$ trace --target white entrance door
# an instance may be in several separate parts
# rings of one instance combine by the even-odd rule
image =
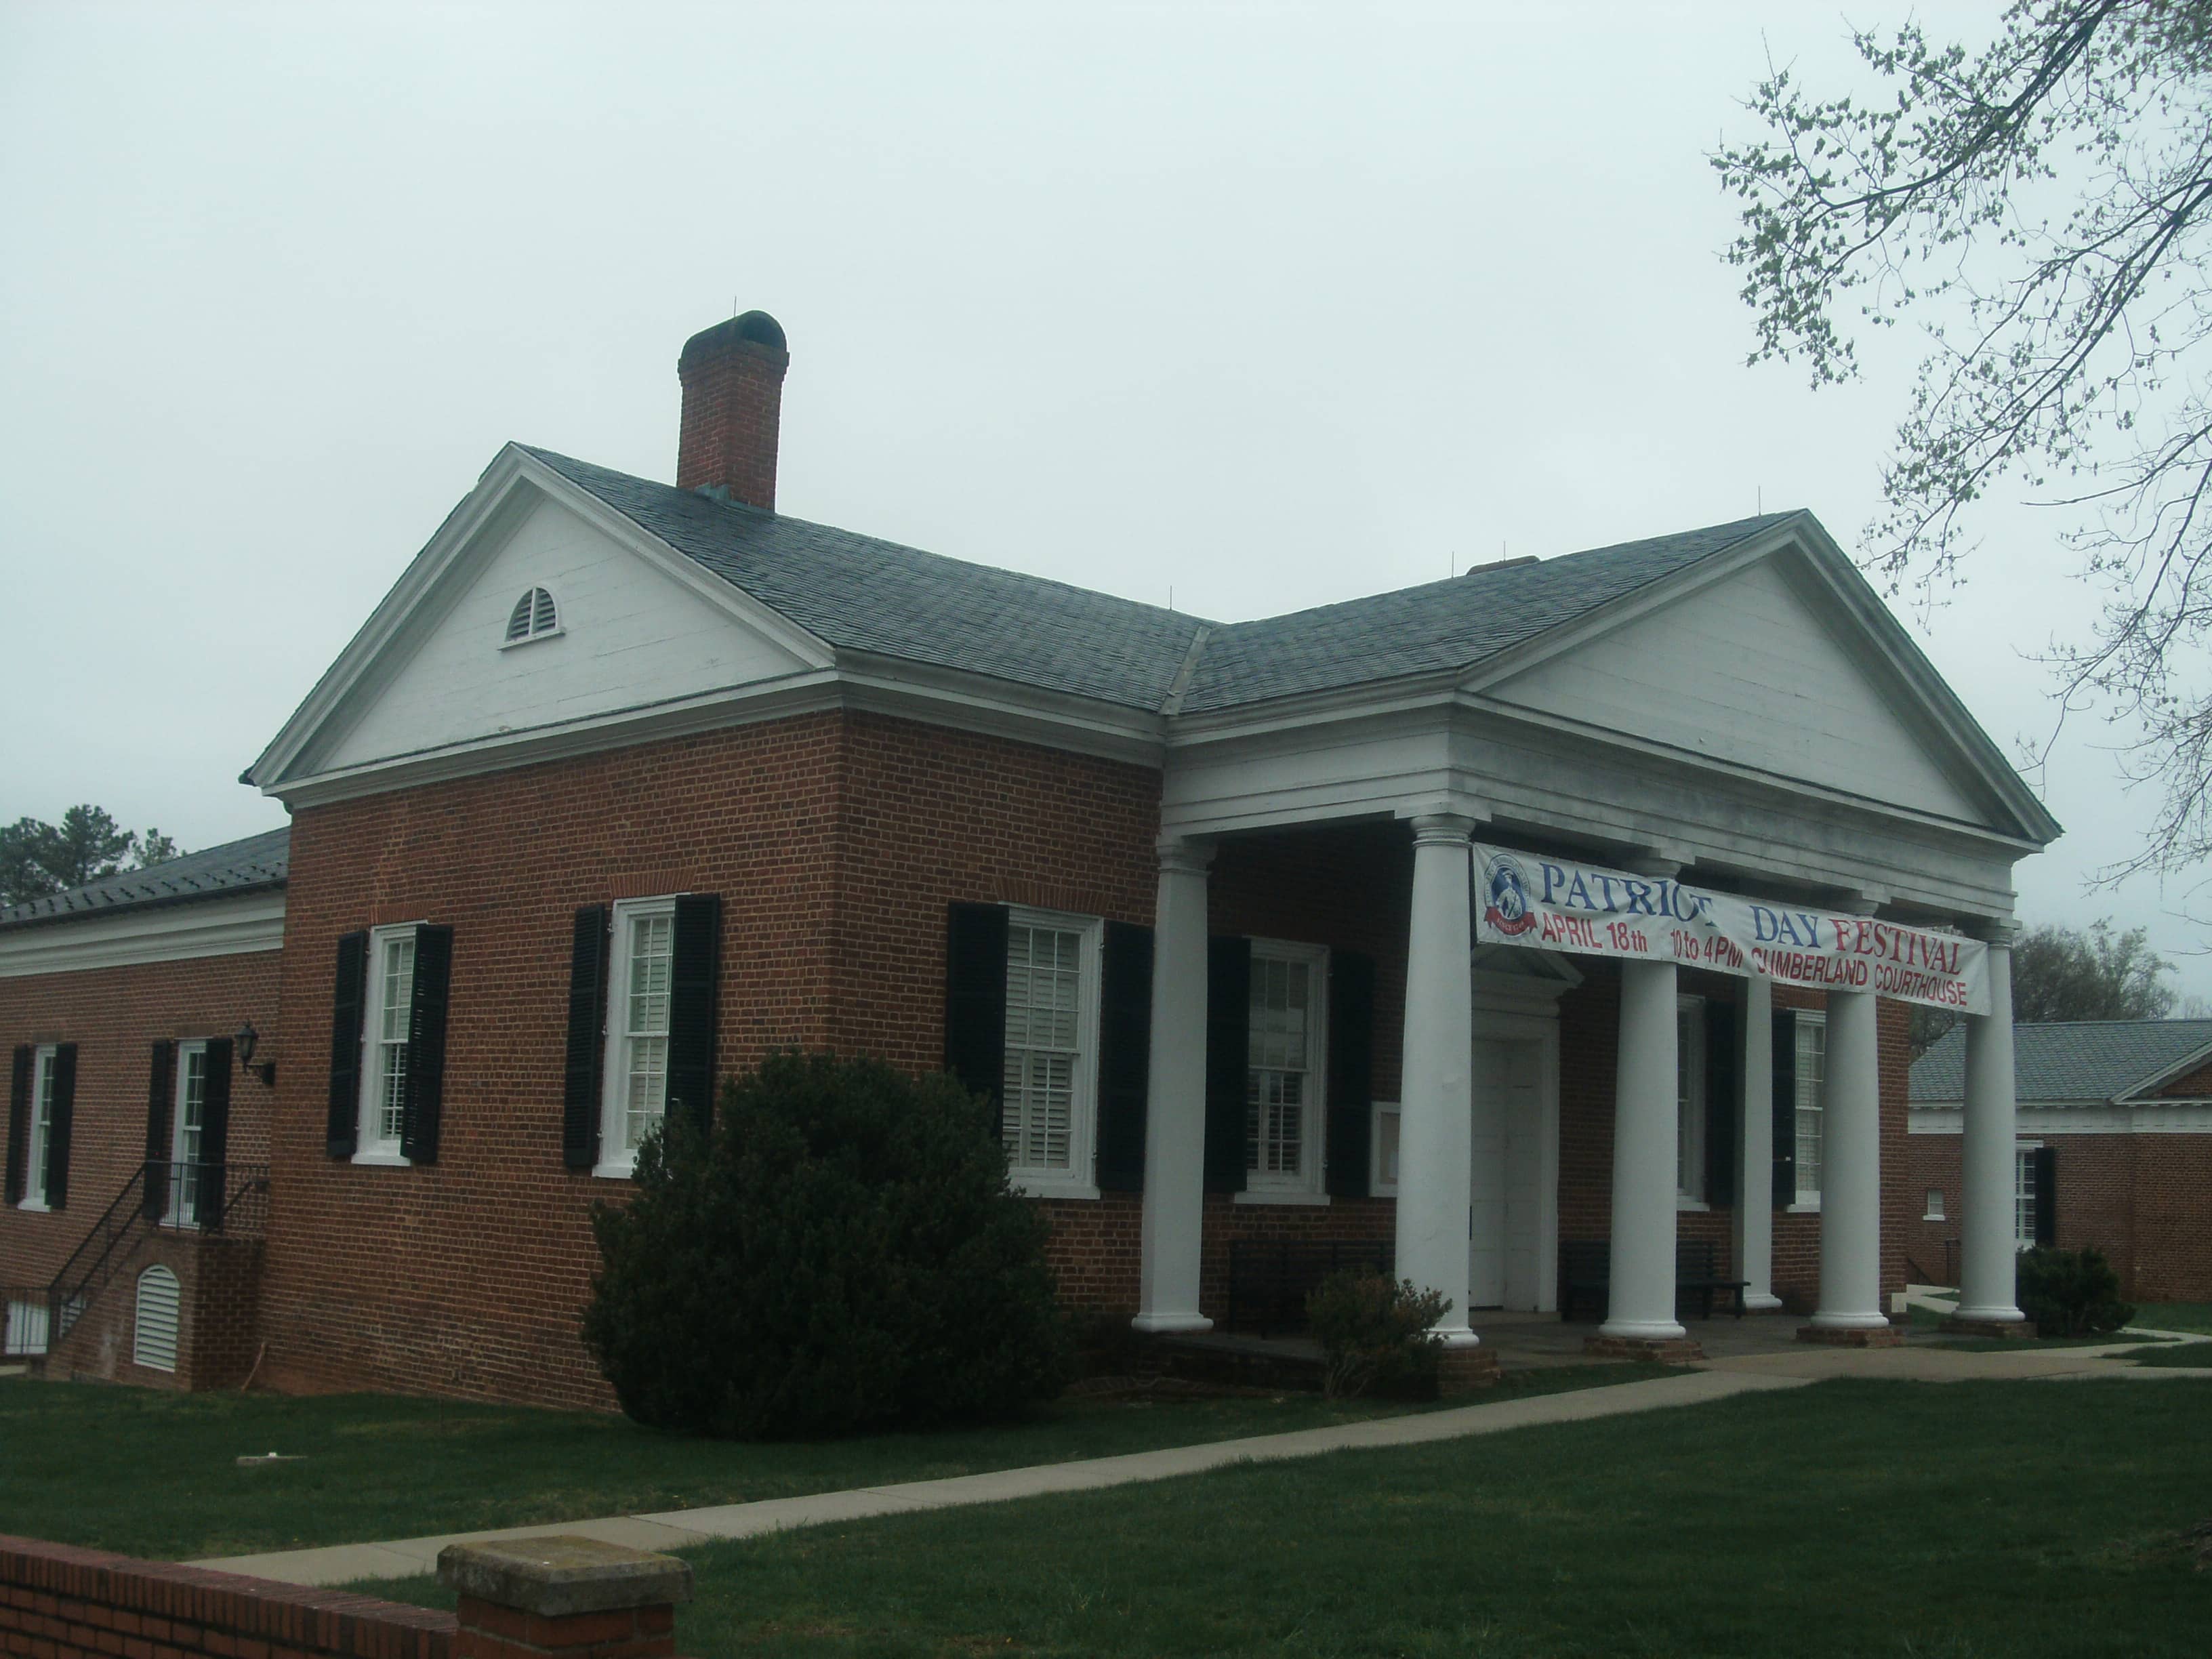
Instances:
[[[1536,1041],[1479,1039],[1474,1044],[1469,1301],[1474,1308],[1536,1309],[1540,1300],[1539,1246],[1541,1211],[1542,1115],[1540,1108],[1541,1044]]]

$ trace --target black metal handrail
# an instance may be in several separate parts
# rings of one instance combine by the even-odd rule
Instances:
[[[129,1257],[124,1243],[140,1236],[142,1226],[167,1225],[210,1235],[258,1237],[265,1224],[270,1180],[267,1164],[214,1164],[189,1161],[149,1160],[136,1170],[47,1287],[51,1342],[58,1342]]]

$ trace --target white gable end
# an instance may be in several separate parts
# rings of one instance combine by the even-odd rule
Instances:
[[[1768,557],[1489,687],[1484,692],[1497,701],[1590,726],[1944,817],[1979,823],[1989,816],[1954,782],[1930,744],[1903,714],[1905,695],[1885,690],[1883,668],[1870,642],[1825,620],[1774,559]]]
[[[307,769],[338,770],[512,733],[541,729],[792,674],[811,666],[784,646],[672,577],[561,504],[541,496],[525,508],[488,555],[464,554],[441,585],[441,591],[410,620],[321,737]],[[542,586],[557,607],[558,633],[504,646],[510,616],[522,595]]]

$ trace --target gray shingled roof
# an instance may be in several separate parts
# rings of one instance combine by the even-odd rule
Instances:
[[[80,918],[95,914],[176,903],[283,885],[287,877],[289,830],[288,826],[185,855],[148,868],[118,874],[89,884],[0,910],[0,928]]]
[[[1784,513],[1515,567],[1478,568],[1455,579],[1231,627],[1029,575],[974,564],[643,480],[538,448],[526,452],[666,544],[833,646],[929,663],[1152,711],[1163,708],[1201,627],[1210,630],[1182,705],[1187,711],[1233,706],[1302,692],[1467,666],[1718,552],[1795,515]]]
[[[2212,1019],[2056,1022],[2018,1024],[2014,1030],[2015,1097],[2021,1102],[2108,1101],[2212,1042]],[[1960,1102],[1964,1091],[1965,1027],[1956,1024],[1912,1065],[1910,1098],[1915,1103]]]
[[[1187,710],[1216,708],[1397,677],[1461,670],[1635,591],[1796,516],[1783,513],[1523,564],[1476,568],[1458,578],[1229,627],[1210,637],[1182,707]]]
[[[532,447],[526,452],[680,552],[836,647],[879,653],[1154,711],[1166,700],[1201,619],[1039,578],[960,561],[641,479]]]

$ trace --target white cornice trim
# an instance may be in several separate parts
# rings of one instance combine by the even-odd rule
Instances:
[[[48,922],[0,932],[0,978],[14,978],[278,950],[283,943],[285,896],[279,889],[258,890],[229,898],[210,898]]]
[[[2059,1136],[2092,1134],[2212,1134],[2212,1101],[2151,1101],[2126,1104],[2021,1104],[2017,1110],[2016,1133],[2025,1136]],[[1908,1116],[1908,1131],[1913,1134],[1957,1135],[1962,1133],[1962,1112],[1957,1103],[1931,1103],[1911,1106]]]
[[[268,786],[292,808],[316,806],[405,787],[506,770],[706,732],[842,708],[866,711],[1151,767],[1162,765],[1158,717],[901,662],[884,672],[860,659],[853,668],[816,671],[726,687],[657,705],[580,718],[572,721],[489,736]]]

